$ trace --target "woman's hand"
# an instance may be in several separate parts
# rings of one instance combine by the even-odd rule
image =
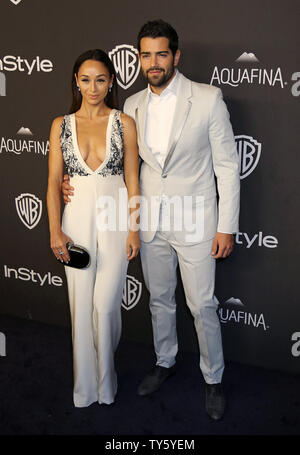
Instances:
[[[56,233],[51,235],[50,244],[51,242],[51,248],[56,258],[62,262],[68,262],[70,259],[68,251],[65,245],[69,242],[73,243],[73,242],[61,229],[60,231]]]
[[[139,252],[140,248],[140,242],[139,231],[129,231],[127,239],[126,247],[127,251],[127,259],[130,260],[137,256]]]

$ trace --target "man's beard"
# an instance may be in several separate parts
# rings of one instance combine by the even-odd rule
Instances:
[[[158,67],[153,67],[146,71],[146,74],[143,70],[143,75],[149,84],[155,87],[160,87],[165,85],[172,77],[174,73],[175,69],[176,68],[172,65],[171,67],[166,70],[163,69]],[[161,71],[161,74],[158,76],[153,76],[149,75],[149,71],[154,71],[157,70]]]

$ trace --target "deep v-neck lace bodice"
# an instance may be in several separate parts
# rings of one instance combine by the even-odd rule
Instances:
[[[68,174],[72,177],[76,175],[83,176],[87,176],[97,174],[103,177],[106,177],[110,175],[119,175],[123,173],[123,160],[124,156],[123,133],[123,129],[121,119],[121,112],[114,109],[110,112],[106,133],[106,155],[104,160],[98,168],[93,171],[86,163],[82,157],[78,145],[75,113],[71,114],[65,115],[61,126],[60,140],[64,161],[67,168]]]

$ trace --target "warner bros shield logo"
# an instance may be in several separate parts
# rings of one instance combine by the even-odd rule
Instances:
[[[21,195],[15,198],[16,207],[18,215],[21,220],[28,229],[33,229],[37,225],[40,220],[42,212],[42,201],[38,199],[35,195],[28,193],[22,193]]]
[[[10,0],[13,4],[17,5],[23,0]]]
[[[127,310],[131,310],[134,306],[136,306],[140,299],[142,290],[142,283],[140,282],[135,278],[133,276],[127,275],[125,285],[123,290],[122,307]]]
[[[130,45],[124,44],[117,46],[109,52],[109,56],[113,63],[117,76],[117,81],[120,86],[125,90],[129,88],[136,80],[140,70],[140,62],[138,57],[138,53],[137,49]]]
[[[239,135],[234,137],[235,139],[239,156],[239,161],[240,179],[244,179],[251,174],[257,165],[260,158],[261,152],[261,144],[252,137],[245,135]]]

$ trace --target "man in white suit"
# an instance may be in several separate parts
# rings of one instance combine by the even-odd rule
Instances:
[[[240,182],[236,147],[228,112],[219,88],[190,81],[176,70],[181,55],[178,46],[178,35],[171,25],[161,20],[147,22],[141,29],[137,39],[142,71],[148,83],[148,87],[127,99],[123,111],[136,120],[140,156],[142,160],[140,178],[141,194],[145,201],[141,211],[141,258],[145,282],[150,294],[150,302],[155,350],[157,358],[156,365],[139,385],[138,394],[143,396],[157,391],[164,381],[175,373],[175,360],[177,352],[176,314],[175,290],[177,282],[176,269],[179,264],[187,304],[193,316],[200,349],[200,367],[206,384],[206,411],[211,418],[218,420],[223,416],[225,405],[225,395],[221,384],[224,365],[220,325],[217,313],[218,300],[214,297],[215,267],[216,259],[228,257],[234,246],[233,233],[238,232]],[[71,187],[65,182],[63,188],[66,202],[71,192]],[[191,223],[184,223],[187,219],[196,221],[191,232]],[[219,200],[217,205],[215,177],[216,175]],[[183,221],[182,229],[178,229],[178,222]]]
[[[163,382],[175,372],[175,360],[177,349],[175,288],[176,290],[176,269],[179,264],[187,304],[193,316],[200,349],[200,367],[206,383],[206,411],[214,419],[220,419],[224,413],[225,397],[221,383],[224,366],[220,325],[216,311],[218,302],[214,296],[215,262],[217,258],[225,258],[231,253],[234,244],[233,233],[238,232],[239,200],[240,182],[236,147],[228,112],[219,88],[190,81],[176,70],[180,57],[177,33],[170,25],[162,21],[150,21],[143,26],[138,36],[138,46],[142,71],[149,87],[126,99],[123,111],[135,119],[138,133],[139,154],[142,160],[140,179],[141,193],[145,199],[147,210],[142,208],[141,219],[146,225],[146,230],[141,230],[141,256],[144,278],[149,291],[155,351],[157,358],[156,365],[139,386],[138,395],[147,395],[157,390]],[[188,215],[204,224],[193,237],[184,225],[182,230],[176,230],[174,226],[180,215],[170,212],[170,201],[175,198],[182,201],[184,220]],[[184,205],[187,195],[192,199],[192,205]],[[215,179],[216,175],[219,199],[217,206]],[[174,212],[180,207],[175,204]]]

